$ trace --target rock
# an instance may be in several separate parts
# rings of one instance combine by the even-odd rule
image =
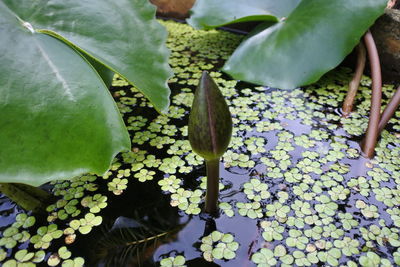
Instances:
[[[380,17],[376,22],[371,29],[375,41],[378,49],[381,63],[383,76],[384,80],[390,82],[400,82],[400,10],[396,9],[386,9],[385,14]]]
[[[162,17],[175,18],[181,19],[189,17],[189,11],[192,7],[195,1],[196,0],[150,0],[151,3],[157,6],[157,14]]]

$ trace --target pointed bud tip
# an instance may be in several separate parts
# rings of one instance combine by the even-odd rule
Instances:
[[[199,86],[201,86],[206,89],[209,89],[208,86],[213,85],[217,86],[216,85],[214,81],[207,71],[203,71],[202,74],[202,75],[199,82]]]

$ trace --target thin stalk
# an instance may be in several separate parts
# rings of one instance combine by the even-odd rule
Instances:
[[[371,158],[374,154],[375,148],[377,141],[378,133],[378,127],[380,119],[380,115],[382,92],[382,87],[381,70],[378,52],[372,35],[369,30],[364,36],[364,40],[368,53],[370,64],[371,73],[372,81],[372,90],[371,105],[369,121],[368,126],[365,137],[361,144],[363,153],[367,158]]]
[[[32,211],[38,213],[44,212],[45,209],[48,204],[49,200],[53,197],[48,193],[40,188],[22,184],[12,183],[0,183],[0,192],[2,193],[22,208],[27,211]]]
[[[381,117],[378,128],[378,132],[381,133],[383,129],[384,129],[388,122],[392,117],[395,112],[400,105],[400,85],[397,89],[397,90],[393,96],[385,109],[382,114]]]
[[[219,159],[216,159],[212,160],[207,160],[206,162],[207,178],[207,188],[205,206],[205,212],[214,215],[217,213],[218,209],[219,184]]]
[[[357,48],[357,58],[356,69],[353,77],[349,84],[349,88],[345,99],[343,103],[342,110],[343,117],[348,117],[352,111],[355,97],[360,84],[365,67],[366,59],[366,49],[363,43],[361,42],[360,42]]]

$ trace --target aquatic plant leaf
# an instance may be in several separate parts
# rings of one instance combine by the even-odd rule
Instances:
[[[222,70],[236,79],[258,84],[279,88],[290,89],[315,82],[324,74],[338,65],[359,41],[362,35],[383,12],[387,2],[386,0],[358,0],[352,1],[342,0],[334,1],[313,0],[309,1],[301,1],[299,4],[287,18],[269,27],[269,24],[265,25],[263,30],[256,29],[256,33],[244,41],[235,51]]]
[[[296,7],[300,0],[283,0],[279,1],[269,0],[250,0],[246,1],[238,0],[197,0],[191,11],[191,17],[186,21],[192,26],[197,29],[210,29],[233,23],[252,21],[265,21],[278,22],[280,18],[288,16],[292,10]]]
[[[232,132],[232,118],[225,100],[218,87],[207,72],[203,72],[198,86],[196,90],[189,118],[188,134],[190,143],[194,152],[195,152],[206,160],[212,160],[219,159],[226,150],[229,144]]]
[[[103,174],[108,168],[112,159],[119,152],[130,148],[129,137],[118,110],[108,90],[97,73],[77,51],[54,37],[34,31],[28,24],[22,22],[2,1],[0,5],[0,20],[2,37],[0,43],[0,59],[2,63],[0,67],[0,92],[2,96],[0,100],[1,125],[0,140],[2,147],[0,151],[0,182],[24,183],[37,186],[51,180],[70,178],[85,172]]]
[[[99,2],[94,0],[84,1],[75,0],[69,1],[56,0],[50,2],[46,0],[34,1],[19,0],[21,1],[7,0],[3,3],[23,20],[28,22],[38,31],[46,33],[62,40],[77,48],[81,52],[125,78],[139,89],[153,104],[158,111],[167,111],[170,91],[167,84],[167,80],[172,74],[168,61],[169,52],[165,45],[167,34],[166,30],[155,20],[155,7],[146,1],[134,1],[124,0]]]

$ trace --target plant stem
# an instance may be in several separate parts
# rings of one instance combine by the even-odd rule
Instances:
[[[44,212],[45,209],[49,201],[53,196],[40,188],[22,184],[12,183],[0,183],[0,192],[2,193],[22,208],[27,211],[32,211],[38,213]]]
[[[206,162],[207,178],[207,188],[206,195],[205,208],[205,212],[214,215],[217,213],[218,209],[219,184],[219,159],[215,159],[213,160],[207,160]]]
[[[371,74],[372,80],[372,90],[371,105],[369,121],[368,126],[365,137],[361,144],[362,150],[364,154],[367,158],[371,158],[374,154],[375,146],[377,142],[378,132],[378,127],[380,119],[381,100],[382,94],[382,87],[381,70],[378,52],[372,35],[369,30],[364,37],[365,44],[367,49],[370,63]]]
[[[354,101],[365,67],[366,59],[366,50],[364,45],[361,41],[357,48],[357,63],[355,72],[353,77],[349,84],[349,87],[348,92],[345,99],[342,107],[343,117],[348,117],[351,112],[353,108]]]
[[[400,85],[397,89],[397,90],[391,99],[387,106],[383,112],[379,123],[378,131],[380,134],[399,106],[400,104]]]

